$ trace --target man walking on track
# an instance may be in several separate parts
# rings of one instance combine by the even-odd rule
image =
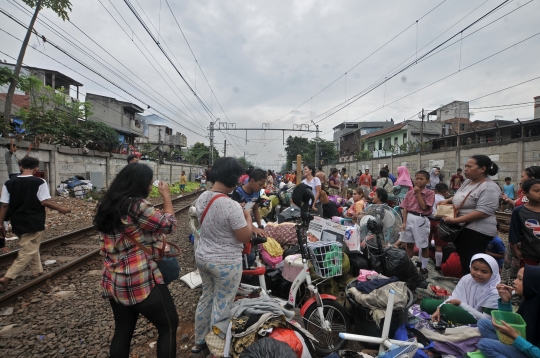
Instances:
[[[68,214],[70,210],[55,204],[48,200],[51,198],[49,188],[44,179],[32,176],[38,171],[39,160],[32,157],[25,157],[19,163],[22,173],[18,176],[6,181],[2,189],[0,213],[0,231],[5,235],[4,220],[11,219],[12,230],[20,239],[21,248],[16,259],[3,278],[0,278],[0,292],[5,292],[10,282],[17,277],[28,265],[34,277],[39,276],[43,271],[39,251],[40,245],[45,228],[46,207],[58,211],[63,214]]]

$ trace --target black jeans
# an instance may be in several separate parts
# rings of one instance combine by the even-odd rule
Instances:
[[[475,254],[485,253],[489,242],[494,238],[492,237],[467,228],[463,228],[455,242],[456,249],[460,259],[462,270],[462,274],[466,275],[470,273],[470,262],[472,258]]]
[[[141,314],[149,320],[158,330],[157,353],[157,358],[165,358],[176,357],[176,333],[178,326],[179,320],[172,297],[166,285],[160,284],[155,286],[148,297],[141,302],[131,306],[124,306],[110,299],[115,321],[115,332],[111,343],[110,352],[110,358],[129,358],[130,344],[139,314]]]

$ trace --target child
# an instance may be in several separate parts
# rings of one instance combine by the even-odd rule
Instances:
[[[522,185],[522,189],[528,199],[525,205],[517,207],[513,210],[510,222],[509,242],[510,242],[514,257],[520,260],[521,268],[526,264],[533,266],[538,266],[540,262],[540,247],[539,243],[540,229],[540,179],[526,180]],[[517,247],[521,242],[521,248]]]
[[[511,179],[510,177],[506,177],[505,180],[505,184],[503,187],[503,191],[506,196],[510,199],[514,200],[515,198],[515,187],[513,183],[511,183]]]
[[[44,179],[32,176],[38,172],[39,160],[32,157],[24,157],[19,164],[22,171],[21,175],[6,181],[3,187],[0,201],[2,205],[0,209],[0,232],[6,232],[3,223],[7,216],[11,221],[12,230],[20,239],[21,248],[16,259],[0,281],[0,292],[5,292],[10,282],[17,277],[28,265],[35,278],[43,272],[39,251],[40,244],[45,228],[46,207],[58,211],[63,214],[69,213],[70,210],[50,202],[50,190]]]
[[[429,238],[430,242],[434,240],[435,246],[435,269],[440,272],[443,258],[443,247],[447,246],[447,243],[439,239],[437,234],[438,226],[440,222],[440,218],[430,217],[430,234]],[[445,199],[448,194],[448,186],[443,183],[438,183],[434,188],[435,197],[432,211],[432,215],[435,216],[437,211],[437,204]]]
[[[206,175],[203,175],[201,176],[200,185],[197,191],[198,193],[198,191],[206,189]]]
[[[267,176],[264,170],[260,169],[255,169],[250,172],[248,183],[237,187],[232,194],[231,199],[239,203],[243,207],[250,202],[255,202],[252,208],[253,215],[257,224],[257,228],[253,227],[253,233],[257,234],[257,235],[266,237],[266,234],[263,230],[260,211],[258,203],[261,196],[260,193],[265,184]]]
[[[428,218],[432,213],[435,196],[433,191],[426,188],[427,184],[429,183],[430,173],[422,170],[416,173],[415,178],[415,186],[413,190],[409,191],[400,205],[402,209],[403,220],[402,233],[400,241],[408,244],[406,250],[409,257],[412,258],[415,244],[421,251],[421,273],[427,276],[427,265],[429,257],[429,251],[428,244],[430,229],[430,223]]]
[[[490,318],[491,311],[497,308],[498,293],[496,288],[500,281],[500,277],[497,263],[492,257],[485,254],[475,254],[471,260],[470,265],[471,273],[464,276],[460,279],[456,287],[449,298],[445,301],[427,298],[422,300],[420,308],[424,311],[432,315],[432,321],[440,321],[441,318],[448,322],[450,321],[461,325],[476,324],[479,319],[484,318]]]
[[[353,218],[353,221],[356,221],[358,214],[364,211],[365,207],[366,200],[365,199],[365,195],[364,191],[360,188],[355,188],[353,191],[352,200],[353,198],[353,203],[346,212],[344,216],[349,218]]]
[[[501,238],[497,235],[490,241],[486,250],[486,254],[490,255],[491,256],[498,262],[499,268],[501,270],[502,270],[502,266],[504,262],[504,258],[506,250],[505,246]],[[497,230],[499,231],[500,227],[499,223],[497,223]]]
[[[354,204],[353,194],[353,190],[349,190],[351,189],[347,190],[346,199],[347,200],[346,205],[351,206]]]
[[[464,177],[462,175],[462,169],[460,168],[458,168],[456,174],[451,177],[450,186],[451,184],[451,189],[455,192],[459,189],[464,181]]]
[[[181,172],[180,182],[179,182],[181,194],[179,197],[182,197],[185,193],[185,189],[187,182],[187,178],[184,171]]]
[[[519,336],[517,331],[503,321],[499,325],[493,319],[482,319],[478,321],[478,328],[483,338],[478,342],[478,347],[485,357],[489,358],[494,357],[528,358],[535,357],[540,357],[540,317],[539,313],[540,301],[540,267],[525,266],[518,271],[517,277],[514,281],[512,287],[501,284],[497,285],[496,288],[500,297],[498,301],[498,310],[512,312],[511,298],[513,289],[515,294],[523,297],[523,301],[518,310],[517,313],[521,315],[526,324],[526,331],[524,337]],[[503,344],[499,341],[496,330],[514,340],[512,345]]]

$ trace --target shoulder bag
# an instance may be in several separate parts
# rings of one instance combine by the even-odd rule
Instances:
[[[178,278],[181,270],[178,261],[176,257],[180,255],[180,248],[175,244],[171,243],[167,243],[166,236],[161,234],[163,243],[161,249],[158,249],[159,253],[158,258],[154,257],[152,250],[142,244],[136,240],[130,237],[127,237],[128,240],[146,253],[153,260],[157,263],[160,270],[162,274],[164,282],[167,285]],[[170,251],[165,251],[167,244],[171,247]]]
[[[474,189],[470,190],[463,200],[457,209],[453,204],[445,204],[437,206],[437,212],[436,217],[439,217],[439,208],[442,207],[444,208],[450,205],[453,207],[452,210],[453,216],[444,216],[438,225],[437,232],[439,239],[446,242],[454,242],[457,238],[461,232],[469,223],[469,221],[463,225],[455,224],[448,224],[444,222],[444,217],[450,217],[454,218],[458,216],[460,210],[464,205],[470,194],[477,189],[485,180],[484,178]]]

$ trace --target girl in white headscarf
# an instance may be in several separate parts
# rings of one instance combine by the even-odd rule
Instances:
[[[429,189],[434,190],[435,186],[440,182],[440,176],[439,178],[440,170],[437,168],[432,168],[430,172],[430,182],[428,186]]]
[[[449,298],[446,301],[430,299],[424,299],[421,304],[421,309],[426,312],[432,315],[432,321],[438,321],[442,318],[446,321],[462,324],[475,324],[481,318],[491,318],[490,314],[491,310],[497,309],[499,296],[497,286],[500,282],[499,267],[497,261],[491,256],[484,254],[477,254],[472,257],[470,265],[471,273],[463,276]]]

